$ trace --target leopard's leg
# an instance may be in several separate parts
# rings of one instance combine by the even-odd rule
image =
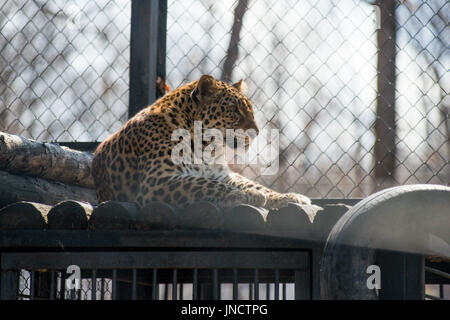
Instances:
[[[280,193],[273,190],[258,183],[248,179],[236,173],[230,173],[230,183],[235,184],[239,184],[244,185],[251,190],[252,188],[260,191],[264,193],[267,199],[267,201],[264,207],[268,209],[277,209],[287,205],[290,202],[302,204],[311,204],[311,200],[307,197],[303,195],[296,193]]]
[[[183,207],[195,202],[204,200],[216,203],[219,207],[228,208],[241,204],[248,204],[263,207],[266,202],[266,197],[263,192],[256,189],[249,189],[228,183],[222,180],[205,177],[189,175],[174,175],[156,178],[152,176],[145,180],[145,185],[141,186],[139,193],[136,198],[137,203],[141,208],[151,201],[162,201],[173,205],[177,207]]]

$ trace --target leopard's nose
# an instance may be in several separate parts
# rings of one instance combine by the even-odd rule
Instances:
[[[259,133],[259,129],[257,125],[255,124],[257,123],[253,123],[249,126],[250,127],[248,128],[253,130],[249,130],[249,134],[252,138],[256,137]]]

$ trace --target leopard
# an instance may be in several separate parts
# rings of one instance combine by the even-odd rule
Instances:
[[[173,161],[172,152],[178,142],[172,136],[175,130],[182,129],[194,135],[194,122],[200,122],[204,129],[215,129],[222,130],[231,129],[252,130],[256,133],[253,137],[245,136],[245,149],[258,134],[260,129],[256,123],[253,104],[244,92],[244,84],[242,80],[232,84],[216,79],[210,75],[204,74],[198,79],[165,94],[152,104],[144,108],[131,118],[116,132],[104,140],[95,150],[92,165],[92,174],[94,179],[97,197],[99,202],[110,200],[136,203],[140,209],[155,201],[164,202],[179,209],[200,201],[209,201],[224,209],[230,208],[243,204],[273,210],[277,210],[291,203],[310,205],[311,199],[298,193],[280,193],[231,170],[227,164],[196,164]],[[223,144],[233,148],[236,144],[223,141]],[[202,148],[208,146],[202,141]]]

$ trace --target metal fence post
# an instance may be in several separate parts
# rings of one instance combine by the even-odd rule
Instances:
[[[18,291],[18,278],[19,274],[17,270],[8,270],[2,266],[5,258],[3,254],[0,253],[0,300],[16,300]]]
[[[165,78],[166,39],[167,19],[167,0],[155,0],[147,1],[133,0],[131,12],[130,77],[129,104],[129,118],[136,114],[139,110],[155,101],[160,95],[156,83],[157,77]]]

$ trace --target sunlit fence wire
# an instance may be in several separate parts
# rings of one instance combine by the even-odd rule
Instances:
[[[395,52],[390,52],[376,41],[379,34],[390,35],[379,23],[375,1],[351,0],[347,1],[327,0],[285,1],[256,0],[216,1],[168,0],[167,33],[166,81],[173,88],[207,73],[219,79],[246,80],[248,96],[253,100],[260,129],[275,128],[280,130],[279,171],[273,176],[261,176],[256,165],[234,166],[236,170],[280,191],[296,191],[315,197],[356,197],[365,196],[382,187],[411,183],[429,183],[450,184],[449,108],[450,66],[448,21],[450,12],[450,4],[444,0],[429,1],[413,0],[395,2]],[[106,0],[86,1],[7,1],[0,5],[0,129],[40,140],[67,141],[100,141],[119,128],[127,120],[131,1]],[[395,109],[395,127],[386,121],[384,130],[396,133],[392,144],[388,139],[389,134],[377,136],[375,132],[376,121],[385,121],[383,114],[377,113],[378,102],[389,97],[380,94],[377,81],[384,78],[396,96],[385,103]],[[383,55],[390,61],[394,61],[395,82],[389,83],[389,72],[376,64]],[[393,166],[388,165],[388,157],[375,155],[376,145],[387,148],[394,161]],[[377,178],[375,168],[378,164],[386,173]],[[233,43],[237,49],[236,59],[231,58]],[[237,28],[239,37],[231,39]]]

